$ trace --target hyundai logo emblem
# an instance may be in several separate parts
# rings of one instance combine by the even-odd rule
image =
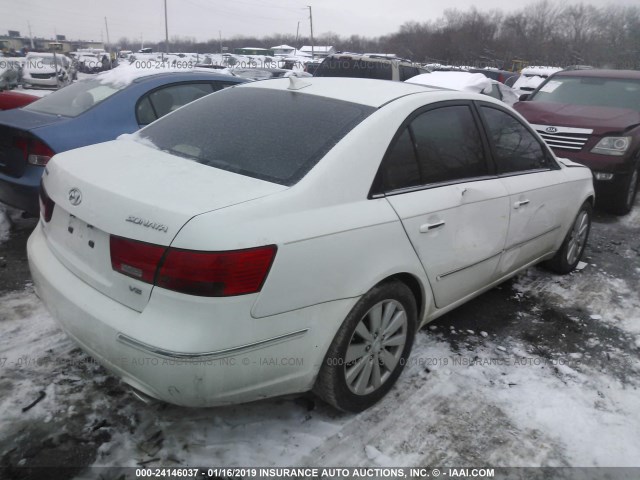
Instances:
[[[555,127],[548,127],[544,130],[546,130],[546,132],[551,133],[555,133],[559,130]]]
[[[69,191],[68,198],[70,203],[75,206],[79,205],[82,201],[82,195],[79,189],[75,188],[74,188]]]

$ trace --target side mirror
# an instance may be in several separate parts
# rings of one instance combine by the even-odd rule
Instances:
[[[519,96],[519,101],[527,101],[529,99],[530,95],[531,94],[523,94]]]

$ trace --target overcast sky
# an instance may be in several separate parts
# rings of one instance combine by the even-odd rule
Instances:
[[[295,34],[300,21],[300,36],[309,36],[309,18],[307,4],[312,6],[315,35],[331,32],[344,36],[355,34],[372,37],[393,33],[406,21],[426,21],[438,19],[448,7],[466,10],[475,5],[478,10],[485,11],[496,8],[511,12],[532,4],[537,0],[511,0],[506,7],[504,0],[324,0],[320,1],[306,0],[168,0],[169,36],[188,36],[200,41],[218,38],[220,31],[223,38],[254,35],[259,37],[276,33]],[[109,37],[112,43],[123,37],[155,41],[164,40],[164,0],[0,0],[0,34],[6,34],[8,30],[16,30],[26,37],[29,33],[29,22],[34,36],[50,38],[56,33],[66,35],[67,39],[107,41],[104,17],[108,19]],[[639,0],[592,0],[584,2],[597,6],[610,5],[637,5]],[[567,1],[549,0],[553,3],[566,5]]]

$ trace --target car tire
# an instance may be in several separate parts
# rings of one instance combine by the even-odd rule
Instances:
[[[625,181],[622,188],[615,194],[607,210],[618,215],[625,215],[629,213],[633,207],[638,191],[639,186],[640,168],[639,164],[633,171]]]
[[[556,273],[563,274],[569,273],[575,269],[582,256],[588,240],[593,212],[593,208],[590,202],[586,201],[581,207],[572,224],[560,248],[553,258],[545,262],[545,266],[550,270]]]
[[[313,390],[320,398],[342,411],[359,412],[368,408],[381,399],[393,386],[403,369],[411,350],[417,325],[417,309],[415,297],[407,285],[397,280],[392,280],[378,285],[365,294],[352,309],[336,334],[323,362]]]

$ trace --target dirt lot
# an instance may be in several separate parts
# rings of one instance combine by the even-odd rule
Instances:
[[[162,404],[144,405],[120,382],[86,356],[60,331],[33,293],[23,248],[34,220],[16,222],[9,238],[0,247],[0,478],[44,478],[38,466],[66,466],[66,470],[49,471],[46,478],[92,478],[87,466],[366,466],[588,466],[640,466],[640,220],[640,204],[631,215],[619,218],[596,212],[584,269],[562,278],[535,267],[442,318],[419,333],[409,364],[392,393],[377,406],[359,415],[339,414],[309,394],[224,408],[186,409]]]

